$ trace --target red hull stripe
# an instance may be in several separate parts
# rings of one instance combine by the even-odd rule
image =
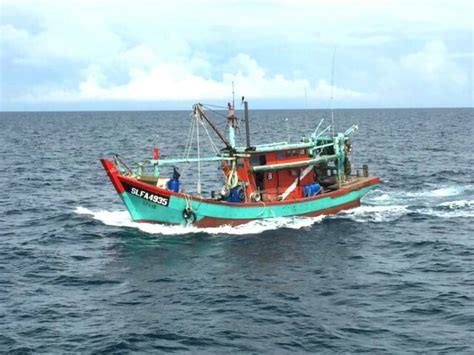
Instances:
[[[247,223],[259,219],[229,219],[209,217],[205,217],[193,224],[195,226],[203,228],[208,228],[217,227],[225,225],[235,226]],[[298,215],[296,216],[314,217],[322,215],[327,215],[334,214],[342,210],[354,208],[360,206],[360,199],[355,200],[336,206],[329,208],[311,212],[304,214]],[[141,219],[134,221],[140,223],[149,223],[166,224],[166,223],[154,220]]]
[[[101,162],[106,172],[117,192],[117,193],[121,194],[125,191],[123,186],[119,179],[119,173],[115,165],[112,161],[105,159],[101,159]]]

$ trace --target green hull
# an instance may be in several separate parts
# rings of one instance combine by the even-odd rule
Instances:
[[[289,202],[265,203],[236,203],[186,197],[181,194],[170,194],[169,191],[153,187],[147,188],[138,182],[132,191],[130,179],[125,185],[129,188],[119,194],[134,221],[153,223],[180,224],[190,223],[204,227],[213,227],[223,225],[236,225],[259,219],[290,216],[313,216],[336,213],[341,210],[359,206],[361,198],[376,185],[376,182],[368,181],[347,191],[338,191],[322,195]],[[168,199],[167,204],[156,202],[158,195]],[[185,213],[186,209],[191,212]]]

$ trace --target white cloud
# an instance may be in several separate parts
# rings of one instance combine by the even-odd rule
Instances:
[[[27,51],[31,43],[30,35],[27,31],[23,29],[19,29],[9,24],[0,25],[0,36],[2,47],[1,56],[10,55],[16,59],[24,55]]]
[[[329,99],[331,92],[331,86],[326,81],[322,80],[312,84],[306,79],[290,79],[281,74],[271,76],[266,74],[264,70],[256,61],[246,54],[241,53],[231,59],[224,67],[234,70],[223,73],[221,80],[214,80],[195,73],[193,69],[208,65],[201,59],[196,59],[201,65],[179,63],[162,63],[153,65],[149,70],[136,66],[130,70],[130,81],[122,85],[108,85],[105,75],[97,65],[90,66],[85,72],[86,78],[72,91],[47,90],[34,93],[20,98],[20,100],[33,101],[53,100],[58,101],[101,100],[156,100],[160,101],[175,100],[229,99],[232,81],[234,81],[237,95],[243,95],[254,99],[265,98],[302,98],[306,89],[308,98]],[[338,99],[353,100],[368,99],[368,94],[338,87],[333,87],[333,93]]]
[[[465,86],[467,82],[467,77],[449,56],[447,48],[443,41],[439,40],[434,40],[429,42],[418,52],[404,56],[399,60],[403,70],[413,73],[419,78],[427,81],[433,83],[452,84]]]
[[[394,106],[410,107],[415,106],[451,106],[460,104],[466,106],[472,105],[473,90],[472,83],[472,75],[463,70],[442,40],[438,39],[427,42],[420,50],[393,58],[382,57],[378,59],[376,73],[377,81],[375,90],[380,96],[382,106],[388,102],[392,101]]]
[[[229,96],[231,80],[242,94],[256,98],[302,98],[305,90],[309,99],[329,100],[331,92],[330,78],[332,49],[337,46],[337,85],[333,90],[337,101],[366,105],[377,104],[381,93],[388,99],[395,92],[400,102],[412,96],[408,93],[421,82],[425,85],[423,95],[429,97],[432,90],[450,92],[472,85],[471,66],[465,63],[472,60],[472,43],[453,36],[472,34],[472,0],[455,0],[448,3],[442,0],[420,1],[398,0],[302,0],[200,1],[198,5],[192,0],[160,1],[94,0],[1,0],[3,12],[1,33],[3,76],[1,101],[14,102],[29,101],[128,100],[191,100],[205,98],[223,99]],[[471,55],[455,57],[450,50]],[[30,27],[27,21],[37,21]]]

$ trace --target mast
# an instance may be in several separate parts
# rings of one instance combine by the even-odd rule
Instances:
[[[235,146],[235,125],[236,119],[235,114],[234,107],[229,101],[228,106],[227,120],[228,126],[228,141],[231,147],[234,148]]]
[[[235,105],[235,98],[234,85],[234,81],[232,81],[232,106],[234,109]]]
[[[197,155],[198,161],[197,159],[198,167],[197,186],[197,195],[200,196],[201,194],[201,164],[200,149],[200,145],[199,126],[199,122],[196,126],[197,149]]]
[[[331,96],[330,100],[331,106],[331,118],[332,134],[333,138],[335,136],[334,117],[333,97],[334,81],[334,72],[335,62],[336,52],[336,48],[335,46],[333,53],[332,63],[331,80]]]
[[[234,85],[234,81],[232,81],[232,107],[229,102],[228,105],[228,113],[227,117],[228,123],[228,140],[232,148],[235,148],[235,127],[236,123],[235,110],[235,96]]]
[[[242,103],[244,103],[244,112],[245,122],[246,138],[246,142],[247,148],[249,148],[251,147],[250,140],[250,133],[249,120],[248,103],[246,100]]]

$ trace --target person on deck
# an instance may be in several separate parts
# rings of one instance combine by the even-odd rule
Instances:
[[[227,105],[228,107],[227,119],[232,125],[232,127],[236,127],[236,121],[235,112],[234,108],[230,102],[229,101]]]

